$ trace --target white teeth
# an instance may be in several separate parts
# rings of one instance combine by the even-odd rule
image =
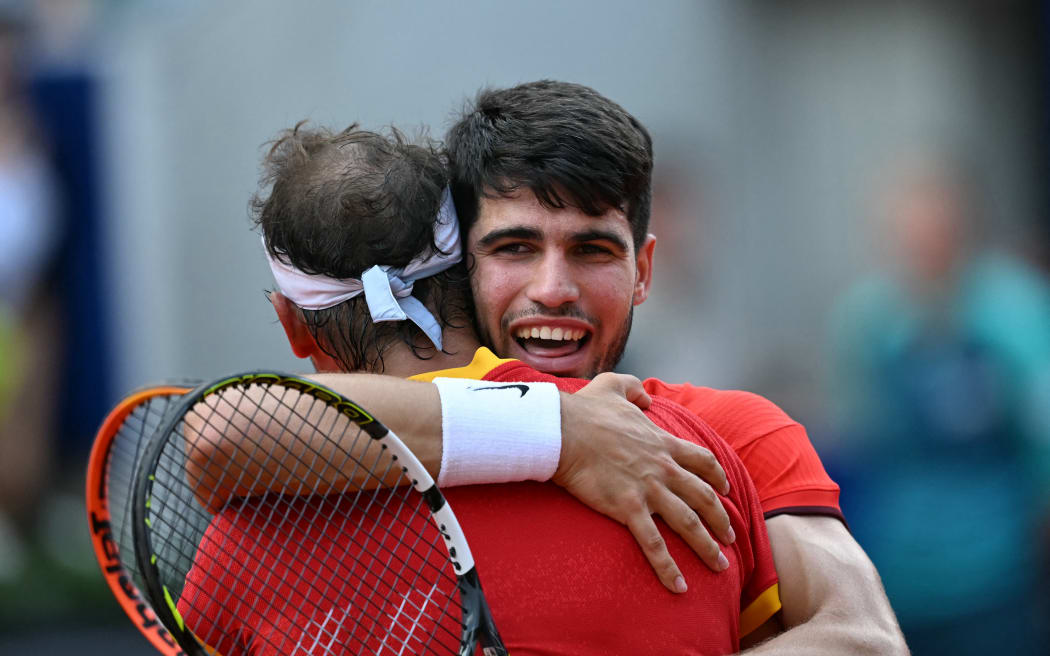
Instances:
[[[575,329],[558,327],[552,328],[548,326],[534,326],[521,328],[516,331],[516,336],[521,339],[527,339],[531,338],[558,341],[577,341],[583,338],[586,333],[584,329]]]

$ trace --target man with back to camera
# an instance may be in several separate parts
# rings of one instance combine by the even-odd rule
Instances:
[[[465,239],[481,336],[500,355],[517,357],[538,370],[559,375],[588,376],[613,367],[627,338],[633,306],[644,301],[650,285],[655,239],[647,233],[652,160],[651,141],[645,127],[616,104],[581,85],[544,81],[483,92],[450,130],[447,137],[453,192]],[[677,401],[709,423],[739,454],[758,489],[780,578],[781,616],[786,632],[759,647],[755,653],[804,649],[808,653],[906,653],[907,649],[872,564],[845,528],[837,503],[838,488],[826,475],[802,427],[765,399],[745,393],[667,384],[650,378],[644,384],[649,393]],[[660,537],[637,529],[639,516],[656,510],[644,499],[633,497],[627,513],[608,512],[632,528],[667,588],[673,589],[678,569],[659,553],[665,549]],[[580,480],[601,479],[600,468],[584,469],[564,461],[556,479],[570,488]],[[324,382],[356,399],[351,379],[336,376]],[[628,223],[630,239],[614,239],[604,222]],[[659,512],[673,526],[685,526],[678,504]],[[563,425],[579,417],[563,406]],[[635,426],[626,415],[618,424]]]
[[[443,398],[474,395],[480,386],[464,378],[537,383],[503,387],[485,386],[482,412],[499,421],[507,405],[531,404],[534,423],[545,423],[534,401],[558,385],[571,392],[588,382],[542,374],[517,361],[499,359],[482,346],[466,313],[470,289],[458,239],[459,231],[440,156],[424,147],[352,128],[338,134],[295,128],[278,140],[266,161],[272,191],[255,204],[279,292],[271,297],[295,354],[311,358],[321,371],[373,370],[437,381]],[[709,427],[675,403],[656,398],[647,413],[663,427],[716,452],[732,485],[724,503],[738,537],[726,551],[724,571],[715,572],[689,556],[686,542],[668,535],[668,544],[694,586],[671,596],[645,570],[643,558],[620,527],[582,506],[552,484],[522,483],[447,488],[445,492],[469,539],[479,570],[486,573],[486,596],[509,653],[723,654],[738,650],[742,636],[760,637],[779,606],[774,568],[757,495],[740,460]],[[369,608],[369,616],[382,616],[398,595],[381,600],[356,586],[331,586],[343,547],[314,497],[299,496],[275,518],[271,509],[255,513],[250,501],[219,509],[202,542],[178,603],[180,614],[198,637],[223,654],[269,653],[285,644],[317,644],[308,633],[323,614],[323,641],[339,651],[354,644],[367,648],[378,639],[355,610]],[[299,580],[290,568],[322,573],[301,583],[321,603],[285,606],[280,599],[238,598],[229,590],[266,590],[266,581]],[[320,543],[308,565],[281,555],[301,540]],[[191,467],[211,459],[199,442],[220,440],[202,427],[190,451]],[[354,516],[360,534],[373,535],[367,516]],[[426,620],[418,632],[425,636],[445,635]],[[412,295],[389,303],[409,279]],[[477,439],[464,448],[468,451],[491,449]],[[624,239],[630,239],[626,222],[613,228]],[[255,440],[250,425],[239,436]],[[286,458],[263,448],[278,463]]]

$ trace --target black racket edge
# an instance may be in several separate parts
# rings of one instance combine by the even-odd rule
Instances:
[[[185,623],[176,607],[177,602],[162,583],[151,542],[147,513],[152,487],[152,479],[170,435],[190,410],[205,397],[233,387],[260,384],[278,385],[307,394],[337,409],[375,440],[384,441],[400,455],[403,469],[426,502],[443,538],[457,577],[457,586],[463,611],[460,656],[473,656],[480,641],[485,656],[505,656],[507,651],[500,637],[486,599],[465,537],[449,505],[428,472],[399,438],[370,413],[337,392],[315,382],[295,375],[270,371],[249,371],[202,384],[184,396],[175,407],[169,409],[165,420],[153,436],[137,466],[132,504],[133,539],[137,562],[147,588],[145,592],[158,618],[188,656],[213,656],[214,652],[202,645]]]
[[[127,419],[141,406],[162,397],[172,399],[192,391],[201,381],[197,380],[177,379],[141,386],[130,392],[116,404],[102,421],[94,439],[85,477],[85,498],[87,522],[94,553],[104,579],[118,603],[135,626],[154,647],[167,656],[180,656],[183,652],[158,620],[155,609],[146,601],[145,596],[132,581],[132,576],[123,566],[119,547],[114,532],[108,484],[109,464],[121,430]]]

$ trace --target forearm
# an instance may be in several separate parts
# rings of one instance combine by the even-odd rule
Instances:
[[[839,521],[829,517],[805,517],[785,515],[771,518],[767,523],[776,567],[779,574],[784,632],[744,653],[753,655],[795,653],[818,654],[907,654],[908,650],[874,566]]]
[[[271,490],[294,494],[321,493],[344,489],[349,482],[358,487],[373,487],[381,482],[349,464],[346,472],[336,466],[318,468],[309,463],[350,463],[363,456],[371,441],[358,439],[358,431],[348,430],[350,421],[332,408],[312,402],[312,397],[269,399],[261,387],[251,387],[217,395],[186,414],[187,473],[202,505],[215,512],[231,498],[261,494]],[[316,375],[313,379],[341,394],[382,420],[417,456],[434,478],[441,464],[442,445],[440,400],[435,385],[379,375]],[[336,441],[328,436],[342,436]]]
[[[381,421],[407,445],[433,477],[447,486],[549,479],[559,463],[561,447],[560,408],[564,395],[549,383],[495,386],[464,380],[438,380],[438,385],[370,374],[313,375],[312,379],[344,396]],[[202,491],[199,501],[214,512],[231,498],[258,495],[272,490],[285,494],[312,494],[396,484],[396,476],[381,480],[356,464],[368,457],[369,440],[363,439],[341,412],[293,390],[285,391],[278,400],[262,386],[224,390],[187,414],[188,470],[193,488]]]
[[[713,570],[720,571],[726,564],[711,530],[726,544],[733,542],[727,514],[715,491],[728,489],[724,471],[708,449],[677,438],[656,426],[638,409],[652,402],[636,378],[605,372],[575,394],[529,394],[528,402],[514,403],[495,421],[486,421],[477,435],[493,435],[487,461],[454,466],[456,453],[465,450],[453,437],[473,432],[453,420],[452,439],[443,430],[443,415],[463,411],[443,400],[437,385],[372,374],[320,374],[311,378],[355,402],[394,431],[417,456],[429,473],[438,480],[448,438],[448,475],[470,471],[473,483],[539,480],[536,476],[549,476],[549,457],[535,457],[539,450],[518,461],[499,447],[499,440],[522,440],[556,448],[557,467],[552,480],[591,508],[627,525],[668,590],[682,592],[686,586],[651,516],[658,513]],[[363,477],[360,468],[340,466],[359,457],[369,441],[352,440],[357,431],[345,430],[348,420],[335,411],[315,417],[308,400],[286,398],[266,409],[260,390],[241,389],[204,409],[209,417],[187,421],[187,474],[201,504],[215,513],[231,499],[273,492],[284,494],[314,494],[393,483]],[[560,442],[528,436],[541,424],[538,413],[552,410],[538,403],[557,401],[563,435]],[[491,396],[499,386],[483,386],[485,396],[467,407],[503,408]],[[515,385],[505,385],[511,398],[526,399]],[[441,485],[464,484],[462,477],[453,476]],[[313,463],[329,463],[319,473]],[[329,439],[348,434],[350,439]]]
[[[750,656],[796,654],[804,654],[815,656],[839,656],[847,654],[880,656],[909,653],[897,628],[892,631],[869,626],[868,618],[855,618],[846,613],[838,613],[829,610],[820,612],[805,623],[793,627],[754,647],[744,650],[740,654]]]

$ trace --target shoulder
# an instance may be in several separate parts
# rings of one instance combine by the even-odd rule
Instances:
[[[651,396],[674,401],[706,422],[740,458],[755,485],[766,517],[777,513],[822,514],[841,517],[838,501],[839,488],[828,476],[814,448],[804,427],[771,401],[757,394],[738,390],[719,390],[691,385],[687,383],[669,384],[652,378],[642,383]]]
[[[650,395],[675,402],[705,420],[725,439],[738,448],[741,441],[745,442],[782,429],[802,428],[799,424],[773,402],[757,394],[740,390],[721,390],[684,383],[671,384],[651,377],[642,383]]]

